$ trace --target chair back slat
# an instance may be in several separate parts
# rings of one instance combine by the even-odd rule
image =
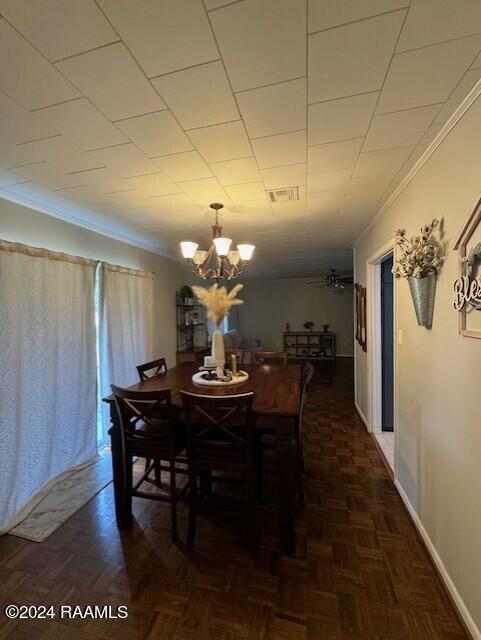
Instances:
[[[218,397],[197,395],[186,391],[180,391],[187,425],[187,444],[189,461],[194,467],[199,465],[214,466],[221,463],[223,455],[227,461],[231,456],[237,456],[239,463],[247,464],[250,460],[252,420],[252,407],[254,395],[252,392],[239,395]]]
[[[150,447],[159,447],[167,449],[170,445],[170,433],[172,425],[172,417],[171,394],[170,390],[143,391],[133,391],[112,385],[111,386],[120,422],[122,441],[127,446],[135,453],[139,447],[143,450]]]
[[[288,355],[286,352],[266,351],[254,351],[250,353],[251,357],[251,364],[281,364],[286,365],[288,361]]]
[[[153,361],[136,366],[139,377],[141,381],[148,379],[155,376],[165,374],[167,371],[167,367],[165,358],[160,358]]]

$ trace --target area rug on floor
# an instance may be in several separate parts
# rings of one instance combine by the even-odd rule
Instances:
[[[8,532],[11,535],[35,542],[41,542],[45,540],[98,493],[112,481],[112,471],[111,454],[108,449],[103,449],[98,460],[87,467],[73,473],[55,485],[49,493],[36,506],[25,519]]]

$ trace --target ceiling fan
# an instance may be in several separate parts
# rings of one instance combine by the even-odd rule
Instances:
[[[342,291],[353,284],[353,275],[348,273],[338,273],[336,269],[330,269],[328,273],[322,276],[320,280],[312,281],[305,283],[310,285],[314,285],[318,288],[324,288],[336,291]]]

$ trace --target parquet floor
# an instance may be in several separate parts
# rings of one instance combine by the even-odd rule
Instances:
[[[465,636],[431,564],[386,473],[374,444],[353,410],[351,361],[339,362],[334,372],[317,372],[308,401],[304,435],[307,475],[306,490],[307,504],[297,518],[297,554],[288,558],[278,553],[273,513],[262,513],[262,547],[257,565],[252,561],[240,541],[237,526],[220,515],[216,522],[200,518],[194,554],[170,543],[168,506],[143,500],[134,501],[136,523],[131,531],[120,535],[115,526],[111,486],[103,491],[42,545],[7,536],[0,539],[0,638],[7,640],[90,640],[94,639],[139,640],[391,640],[456,640]],[[8,621],[2,614],[6,603],[31,604],[128,605],[129,617],[121,620],[66,620]],[[186,514],[182,512],[180,524],[183,532]]]

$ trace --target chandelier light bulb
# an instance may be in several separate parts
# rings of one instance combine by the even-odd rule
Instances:
[[[229,251],[232,240],[228,238],[223,237],[213,238],[213,242],[215,245],[218,256],[227,256]]]
[[[249,244],[240,244],[237,246],[240,256],[241,260],[245,261],[249,261],[251,259],[255,249],[255,245]]]
[[[185,241],[180,243],[182,254],[184,258],[189,259],[193,259],[199,245],[196,243],[188,241]]]

